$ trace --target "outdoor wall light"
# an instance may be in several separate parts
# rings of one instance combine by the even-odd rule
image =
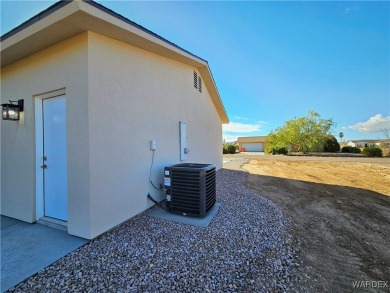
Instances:
[[[3,120],[9,120],[16,121],[20,119],[20,112],[23,112],[24,110],[24,101],[25,100],[21,99],[17,101],[11,101],[10,99],[8,104],[1,104],[2,108],[2,116]]]

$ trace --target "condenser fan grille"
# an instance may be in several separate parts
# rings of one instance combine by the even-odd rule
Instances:
[[[203,216],[212,209],[216,201],[216,170],[214,165],[202,164],[180,164],[167,167],[165,169],[165,174],[169,174],[170,178],[170,182],[169,193],[171,197],[170,209],[172,212],[196,216]]]

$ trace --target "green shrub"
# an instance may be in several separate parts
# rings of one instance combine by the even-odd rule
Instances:
[[[228,154],[228,151],[226,147],[224,146],[222,147],[223,153],[224,154]]]
[[[228,145],[227,148],[228,153],[231,154],[235,154],[236,153],[236,149],[235,145]]]
[[[236,146],[232,144],[224,144],[222,150],[223,150],[223,154],[235,154],[236,152]]]
[[[288,149],[285,147],[281,147],[277,149],[277,153],[279,154],[286,155],[288,154]]]
[[[365,148],[364,148],[362,153],[364,156],[373,157],[381,157],[383,156],[382,149],[377,147],[367,147]]]
[[[332,135],[330,135],[326,138],[323,149],[325,153],[326,152],[336,152],[340,151],[340,146],[336,138]]]
[[[266,150],[267,153],[272,153],[274,155],[279,154],[283,155],[287,155],[288,151],[289,150],[285,147],[274,147],[276,148],[271,148]]]
[[[341,150],[342,153],[361,153],[361,152],[360,148],[349,146],[344,146]]]

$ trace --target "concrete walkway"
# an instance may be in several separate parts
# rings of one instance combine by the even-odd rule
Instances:
[[[36,273],[64,256],[87,242],[88,240],[69,235],[65,232],[38,224],[31,224],[7,217],[1,215],[1,292],[3,292],[19,283],[28,277]]]

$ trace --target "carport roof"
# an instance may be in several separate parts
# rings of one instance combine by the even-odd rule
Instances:
[[[74,0],[70,1],[60,1],[51,6],[47,9],[36,15],[12,30],[1,37],[1,67],[4,67],[20,60],[71,37],[87,31],[91,31],[123,42],[165,57],[194,67],[198,69],[219,115],[222,123],[228,123],[229,120],[207,61],[197,56],[115,12],[93,1],[87,0]]]

